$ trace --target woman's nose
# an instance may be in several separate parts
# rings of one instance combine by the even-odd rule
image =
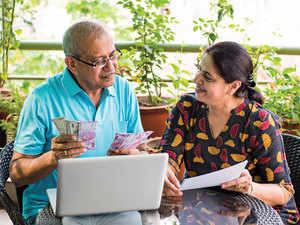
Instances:
[[[195,75],[194,79],[194,83],[200,83],[201,81],[200,71],[199,73],[198,71]]]

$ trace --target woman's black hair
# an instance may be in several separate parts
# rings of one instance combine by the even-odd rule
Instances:
[[[212,57],[213,61],[220,76],[224,79],[226,83],[230,83],[236,80],[241,81],[241,87],[236,91],[234,95],[238,97],[242,97],[247,98],[250,100],[258,101],[257,102],[263,105],[264,99],[261,93],[254,89],[255,85],[256,85],[253,79],[253,65],[252,60],[246,49],[239,44],[234,42],[225,41],[217,43],[207,48],[205,52]]]

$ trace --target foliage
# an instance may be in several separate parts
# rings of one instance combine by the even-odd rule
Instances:
[[[282,120],[285,119],[292,123],[300,123],[300,76],[292,75],[296,70],[296,68],[290,68],[278,69],[274,66],[279,66],[282,58],[274,57],[271,65],[265,67],[265,72],[266,70],[268,74],[273,80],[273,82],[269,82],[266,87],[264,91],[266,98],[264,106],[276,114],[280,116]],[[300,131],[297,131],[299,135],[300,135]]]
[[[172,63],[170,64],[173,70],[172,74],[166,76],[171,80],[172,89],[168,88],[167,91],[172,97],[173,98],[168,99],[168,103],[171,104],[175,104],[178,100],[182,94],[182,93],[186,93],[190,91],[189,89],[190,85],[190,80],[186,79],[183,75],[184,74],[188,76],[190,76],[193,74],[188,71],[183,69],[182,70],[182,60],[178,60],[176,64],[174,63]]]
[[[117,39],[120,40],[128,40],[131,38],[128,29],[127,24],[124,23],[125,27],[119,25],[128,18],[122,13],[120,13],[120,9],[111,3],[111,1],[91,0],[71,0],[66,4],[67,13],[72,15],[72,18],[76,20],[83,18],[90,18],[102,20],[101,21],[106,24],[109,24],[113,29]]]
[[[266,88],[263,91],[266,97],[264,106],[281,117],[296,122],[300,122],[300,76],[290,75],[297,70],[294,68],[277,69],[281,66],[281,58],[276,53],[276,48],[265,45],[254,48],[244,43],[243,46],[246,48],[252,59],[254,68],[253,73],[255,81],[257,78],[259,69],[262,69],[261,72],[266,73],[274,81],[268,83]],[[224,20],[226,17],[233,20],[234,16],[234,10],[229,0],[217,0],[211,4],[211,8],[214,13],[214,18],[207,19],[201,18],[194,21],[194,31],[200,31],[202,36],[206,37],[208,44],[209,45],[213,44],[219,37],[220,28],[230,29],[236,32],[245,32],[245,29],[238,24],[231,23],[227,26],[224,25]],[[197,64],[199,63],[205,48],[202,48],[197,59]],[[250,41],[251,37],[246,37],[245,40]]]
[[[14,48],[18,48],[19,44],[17,40],[17,36],[22,34],[23,24],[32,25],[31,19],[32,21],[34,11],[32,7],[37,5],[41,2],[38,0],[32,0],[24,2],[24,0],[2,0],[1,3],[1,33],[0,42],[1,46],[0,50],[1,58],[0,83],[0,87],[2,87],[7,79],[8,75],[9,57],[9,50]],[[18,19],[20,21],[15,21]]]
[[[226,17],[233,19],[233,15],[234,11],[233,6],[229,4],[228,0],[218,0],[215,4],[214,2],[210,3],[212,12],[215,12],[214,15],[217,18],[213,18],[207,19],[199,17],[198,20],[193,21],[194,25],[193,29],[195,33],[198,29],[204,37],[206,37],[208,44],[209,45],[213,44],[219,37],[218,32],[218,28],[221,27],[221,23],[224,19]],[[234,26],[236,25],[231,25]]]
[[[0,75],[1,75],[0,80],[0,87],[3,87],[8,75],[8,52],[10,48],[14,46],[14,47],[18,45],[18,43],[16,40],[16,36],[14,30],[13,32],[13,27],[15,16],[15,12],[16,0],[12,0],[10,1],[1,1],[1,19],[2,23],[1,30],[1,40],[0,38],[1,47],[2,61],[1,59],[2,69]]]
[[[170,16],[170,10],[166,6],[169,2],[169,0],[140,0],[136,1],[130,0],[121,0],[117,2],[124,8],[128,9],[132,16],[132,31],[136,36],[134,40],[135,42],[135,47],[130,50],[129,54],[134,66],[133,71],[136,75],[130,77],[139,84],[136,90],[137,93],[146,94],[148,95],[151,103],[155,105],[161,101],[161,94],[162,88],[167,86],[158,74],[162,69],[167,57],[163,51],[163,47],[160,45],[174,40],[174,33],[169,26],[176,23],[175,17]]]
[[[65,66],[63,57],[51,54],[52,53],[47,52],[33,51],[35,52],[26,51],[26,54],[23,54],[22,52],[13,54],[16,62],[18,62],[18,66],[17,66],[13,69],[14,74],[35,74],[52,75],[61,72],[64,68]]]
[[[1,95],[0,93],[0,112],[5,115],[6,115],[5,118],[1,118],[0,121],[0,125],[6,133],[14,138],[16,134],[19,118],[19,116],[25,100],[25,97],[28,93],[30,86],[30,82],[26,81],[24,81],[21,87],[16,87],[14,86],[10,87],[11,93],[8,95]]]

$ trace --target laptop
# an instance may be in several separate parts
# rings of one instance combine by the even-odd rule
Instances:
[[[67,159],[61,159],[58,163],[57,189],[47,189],[48,197],[52,208],[56,216],[60,217],[65,216],[70,216],[109,213],[136,210],[147,210],[159,208],[168,161],[168,156],[166,153],[148,154],[102,157]]]

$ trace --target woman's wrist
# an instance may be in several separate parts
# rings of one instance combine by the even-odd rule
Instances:
[[[248,194],[248,195],[253,196],[254,192],[254,186],[252,181],[251,180],[250,188]]]

